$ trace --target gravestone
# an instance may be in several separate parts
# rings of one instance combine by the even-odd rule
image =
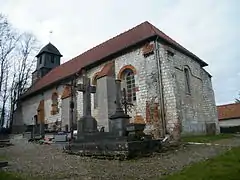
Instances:
[[[44,122],[40,122],[40,128],[39,126],[40,130],[40,134],[41,138],[44,138],[45,134],[45,126]]]
[[[126,114],[125,113],[122,108],[121,99],[121,80],[116,80],[116,109],[115,113],[111,116],[110,117],[110,132],[111,132],[117,135],[122,136],[126,135],[126,125],[130,123],[129,122],[130,116]]]
[[[109,132],[110,130],[110,128],[109,117],[115,113],[116,105],[115,101],[116,97],[116,90],[115,81],[115,77],[105,76],[97,79],[97,90],[96,88],[97,94],[97,103],[98,101],[97,114],[98,126],[100,127],[104,127],[104,132]]]
[[[67,140],[67,134],[65,133],[61,133],[63,134],[55,134],[54,137],[54,141],[57,142],[66,142]]]
[[[5,128],[3,128],[1,129],[0,127],[0,147],[4,147],[10,145],[10,136],[5,130]]]
[[[88,133],[97,132],[97,122],[95,118],[91,116],[91,93],[95,93],[96,91],[96,87],[90,85],[90,79],[84,73],[83,78],[83,84],[78,84],[77,86],[77,90],[83,93],[83,115],[78,122],[77,129],[78,130],[78,134],[83,133]]]
[[[109,119],[110,128],[110,132],[106,132],[102,129],[99,133],[97,130],[97,122],[91,115],[91,101],[90,94],[96,92],[94,88],[90,86],[90,79],[84,76],[83,84],[79,85],[78,91],[83,92],[83,107],[84,105],[83,117],[81,117],[78,123],[78,131],[77,138],[67,145],[65,145],[65,152],[70,154],[74,154],[83,156],[100,157],[100,158],[107,157],[118,159],[124,159],[144,155],[149,154],[153,152],[158,151],[161,146],[160,140],[153,140],[150,136],[146,137],[143,132],[144,126],[138,126],[134,124],[129,124],[129,116],[124,113],[121,102],[121,89],[120,80],[116,80],[115,83],[117,91],[116,94],[116,108],[115,112]]]

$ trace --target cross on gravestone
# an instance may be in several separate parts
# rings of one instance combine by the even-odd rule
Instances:
[[[128,107],[132,107],[133,105],[133,104],[127,101],[126,89],[124,88],[123,87],[122,94],[123,92],[122,102],[121,102],[124,107],[125,113],[125,114],[129,113],[127,111]]]
[[[116,109],[115,113],[111,116],[109,117],[110,121],[110,127],[111,125],[110,132],[111,132],[119,136],[124,136],[126,133],[126,125],[129,124],[129,120],[130,116],[129,116],[123,111],[121,101],[121,80],[115,80],[116,86]]]
[[[115,100],[116,104],[116,112],[120,113],[124,113],[124,112],[121,105],[122,105],[121,102],[121,80],[117,80],[115,81],[116,83],[116,102]]]
[[[116,109],[115,114],[111,116],[111,118],[118,117],[129,117],[124,111],[122,107],[122,101],[121,103],[122,98],[121,89],[121,80],[117,79],[119,80],[115,80],[116,86],[116,102],[115,100],[116,105]]]
[[[90,84],[90,80],[84,73],[83,78],[83,82],[82,84],[78,84],[77,86],[77,90],[83,93],[83,116],[91,116],[91,93],[96,93],[96,88],[95,86],[91,86]]]
[[[83,93],[83,115],[78,122],[77,128],[78,130],[78,137],[80,137],[80,134],[83,133],[96,132],[97,130],[97,122],[95,118],[91,116],[91,93],[96,93],[96,87],[90,85],[90,79],[85,75],[87,74],[83,74],[83,83],[77,85],[77,90]]]

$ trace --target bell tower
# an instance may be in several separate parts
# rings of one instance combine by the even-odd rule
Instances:
[[[36,69],[32,74],[32,83],[35,83],[36,81],[44,76],[50,71],[56,67],[60,65],[60,60],[62,56],[58,49],[53,45],[54,44],[49,43],[45,46],[44,46],[36,56],[37,58],[37,64]]]

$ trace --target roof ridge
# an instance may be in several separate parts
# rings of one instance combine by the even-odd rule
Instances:
[[[165,36],[165,40],[169,42],[167,43],[171,43],[171,44],[176,46],[181,49],[183,49],[196,58],[201,61],[206,65],[208,65],[207,63],[202,60],[197,56],[189,50],[173,39],[158,28],[152,24],[147,21],[146,21],[151,28],[154,32],[156,35],[161,36]]]
[[[150,27],[154,32],[157,36],[159,33],[160,32],[162,34],[176,43],[181,46],[179,43],[174,40],[169,36],[158,28],[152,24],[150,22],[146,21]]]
[[[76,59],[84,54],[85,54],[90,51],[102,45],[103,44],[104,44],[114,39],[117,39],[118,37],[131,31],[138,28],[140,26],[145,25],[143,24],[148,23],[148,21],[146,21],[142,22],[142,23],[135,26],[119,34],[114,36],[107,40],[102,42],[103,43],[98,44],[95,46],[82,53],[75,57],[69,60],[70,61],[74,60],[75,59]]]
[[[65,62],[52,70],[42,78],[33,85],[36,87],[31,88],[26,92],[25,97],[45,87],[49,86],[53,83],[60,80],[70,76],[78,72],[83,68],[89,65],[97,62],[102,59],[119,52],[136,44],[153,37],[158,35],[162,39],[167,42],[171,45],[173,45],[186,53],[191,55],[192,53],[188,51],[183,47],[161,31],[149,22],[145,21],[133,27],[99,44],[71,59]]]
[[[83,55],[104,44],[114,39],[116,39],[120,36],[124,34],[126,34],[135,29],[136,29],[141,26],[148,23],[148,24],[152,25],[147,21],[145,21],[141,23],[123,32],[122,32],[119,34],[107,40],[102,42],[103,43],[98,44],[95,46],[91,48],[86,51],[85,51],[69,60],[65,62],[59,66],[55,68],[53,69],[55,69],[63,65],[74,61]]]

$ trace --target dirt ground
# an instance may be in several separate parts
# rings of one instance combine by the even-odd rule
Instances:
[[[240,137],[236,137],[228,140],[222,140],[215,143],[219,145],[190,145],[182,146],[178,149],[159,154],[156,154],[150,157],[141,158],[136,160],[121,161],[115,160],[102,160],[70,155],[63,153],[61,148],[54,145],[41,145],[33,143],[29,143],[23,139],[16,139],[12,140],[14,146],[0,148],[0,157],[5,158],[9,161],[9,166],[4,170],[9,171],[19,172],[42,179],[55,180],[70,179],[74,180],[97,179],[103,179],[107,180],[114,179],[158,179],[164,175],[178,171],[194,162],[196,162],[213,157],[227,150],[233,146],[240,146]]]

